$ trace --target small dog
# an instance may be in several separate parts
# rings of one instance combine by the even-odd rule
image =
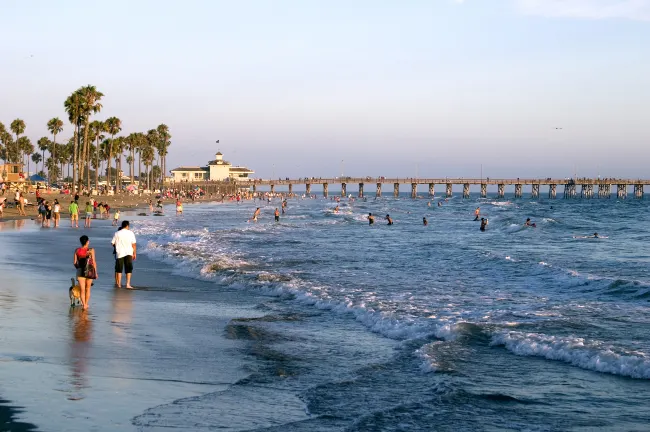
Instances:
[[[76,282],[74,278],[71,278],[71,285],[69,289],[70,306],[73,307],[81,304],[81,291],[80,287]]]

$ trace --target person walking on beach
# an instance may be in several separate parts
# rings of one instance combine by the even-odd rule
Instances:
[[[177,200],[176,205],[176,214],[178,215],[182,215],[183,213],[183,206],[181,201],[179,200]]]
[[[93,208],[91,203],[90,202],[86,202],[85,213],[85,222],[84,226],[89,228],[90,226],[91,228],[91,221],[93,214]]]
[[[78,201],[71,201],[71,203],[68,210],[69,210],[71,223],[71,227],[74,227],[78,228],[79,226],[78,221],[79,223],[79,208],[77,202]]]
[[[53,209],[53,213],[54,225],[55,228],[59,226],[60,218],[60,208],[61,208],[60,204],[56,198],[54,201]]]
[[[114,214],[113,222],[112,224],[113,226],[117,226],[120,217],[120,213],[119,209],[117,209]]]
[[[136,258],[136,238],[134,234],[129,228],[129,221],[126,220],[121,223],[121,229],[114,234],[111,244],[115,246],[116,257],[115,270],[115,282],[117,287],[121,289],[121,280],[123,270],[126,274],[126,289],[133,289],[131,285],[131,277],[133,269],[133,262]]]
[[[88,236],[84,235],[80,237],[81,247],[76,249],[73,258],[73,262],[74,266],[77,270],[77,279],[80,287],[81,295],[81,302],[84,310],[88,308],[91,291],[92,281],[97,278],[97,269],[94,249],[89,247],[89,240]]]
[[[25,205],[26,199],[23,194],[24,193],[19,193],[19,204],[18,208],[19,212],[19,215],[24,216],[26,216],[25,209]]]

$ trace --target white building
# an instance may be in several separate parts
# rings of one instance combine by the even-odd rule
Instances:
[[[207,166],[203,167],[195,166],[182,166],[171,170],[172,178],[173,182],[186,182],[211,181],[223,181],[227,180],[248,181],[249,175],[255,172],[246,167],[238,166],[234,166],[229,162],[223,159],[223,153],[217,152],[214,160],[210,161]]]

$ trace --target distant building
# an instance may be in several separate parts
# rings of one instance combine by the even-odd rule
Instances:
[[[214,160],[210,161],[207,166],[202,167],[198,166],[182,166],[171,170],[172,177],[170,178],[175,182],[187,182],[210,181],[223,181],[228,179],[240,181],[247,181],[249,177],[254,171],[246,167],[238,166],[234,166],[229,162],[223,159],[223,153],[217,152]]]

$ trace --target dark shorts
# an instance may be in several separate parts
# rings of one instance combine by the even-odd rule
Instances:
[[[279,216],[275,216],[275,221],[278,222],[279,222],[280,219]]]
[[[115,265],[115,272],[121,274],[123,271],[128,274],[131,274],[133,270],[133,263],[132,256],[127,255],[127,256],[117,259],[116,258]]]

